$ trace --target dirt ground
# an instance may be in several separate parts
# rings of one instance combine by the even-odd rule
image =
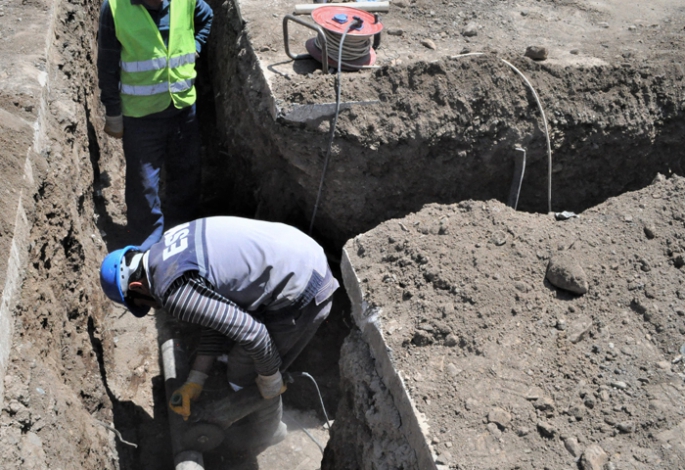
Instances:
[[[510,59],[523,56],[529,46],[545,47],[548,56],[541,63],[552,66],[588,67],[615,64],[650,65],[682,55],[685,6],[677,0],[657,0],[648,3],[616,0],[591,1],[587,0],[501,0],[479,1],[391,0],[388,13],[379,13],[384,27],[375,65],[379,67],[395,67],[417,62],[430,62],[466,53],[482,52]],[[275,95],[292,103],[316,102],[325,97],[334,99],[331,87],[327,90],[320,86],[320,64],[316,72],[312,61],[289,62],[283,51],[283,35],[281,29],[273,27],[294,10],[292,3],[281,0],[270,0],[272,15],[250,15],[264,2],[246,2],[241,14],[249,19],[251,40],[257,45],[256,52],[263,61],[274,65],[270,70],[274,75]],[[303,53],[304,38],[313,36],[312,30],[289,22],[290,46],[293,53]],[[343,88],[348,100],[378,99],[377,94],[358,84]],[[351,73],[344,79],[352,83],[364,81]],[[312,22],[307,14],[298,16]]]
[[[608,197],[646,186],[657,172],[683,174],[683,35],[685,8],[680,0],[640,1],[480,1],[396,0],[382,17],[385,27],[376,70],[344,74],[342,100],[380,102],[342,112],[317,231],[335,263],[345,241],[383,221],[400,216],[351,241],[368,294],[383,311],[381,319],[394,358],[417,408],[428,417],[431,446],[440,464],[456,468],[577,468],[576,460],[599,444],[614,469],[684,468],[682,335],[685,331],[683,298],[683,180],[676,176],[581,212]],[[165,404],[156,347],[154,316],[138,321],[105,301],[95,277],[102,256],[125,238],[121,146],[104,135],[94,67],[98,2],[0,0],[0,80],[11,82],[25,35],[49,31],[47,55],[32,60],[49,75],[46,152],[37,163],[29,263],[15,323],[16,335],[5,382],[5,405],[0,415],[0,455],[3,468],[167,468],[170,461]],[[328,134],[328,122],[293,123],[283,117],[296,105],[334,102],[334,81],[310,61],[289,62],[284,53],[281,22],[293,5],[280,0],[241,3],[240,18],[233,2],[212,2],[218,17],[199,80],[207,162],[203,185],[207,214],[229,213],[285,221],[306,228]],[[551,216],[512,211],[493,199],[506,200],[513,164],[510,155],[514,143],[528,144],[530,163],[521,197],[522,209],[545,212],[547,163],[541,124],[526,88],[496,57],[509,59],[532,78],[549,116],[555,159],[554,209],[576,209],[581,217],[557,222]],[[7,201],[22,186],[20,166],[37,111],[19,94],[0,102],[1,144],[0,251],[10,246],[12,215]],[[318,468],[319,449],[299,427],[306,427],[323,444],[327,437],[310,385],[295,383],[285,397],[294,431],[281,446],[244,464],[245,468]],[[355,397],[348,382],[338,389],[337,358],[349,322],[344,299],[339,312],[325,325],[299,367],[318,378],[331,417],[343,402],[338,429],[346,422],[344,404]],[[556,289],[544,279],[550,256],[570,253],[588,279],[588,293],[578,296]],[[348,430],[337,451],[362,456],[352,439],[368,436]],[[522,56],[529,45],[547,47],[548,59],[536,63]],[[350,374],[373,374],[347,357],[339,361]],[[296,51],[309,33],[293,26],[291,43]],[[350,354],[365,348],[353,337],[344,349]],[[394,455],[411,466],[411,449],[403,448]],[[466,52],[486,52],[487,58],[452,58]],[[276,115],[260,100],[272,91]],[[247,61],[248,50],[262,60],[263,68]],[[391,399],[378,381],[371,393]],[[53,25],[41,24],[44,13],[57,15]],[[271,90],[266,94],[257,75],[264,74]],[[208,457],[219,468],[225,464],[220,454]]]
[[[346,246],[370,311],[375,313],[395,364],[418,411],[426,417],[428,439],[438,464],[460,469],[664,469],[685,468],[684,345],[685,321],[684,259],[685,179],[675,176],[669,179],[662,177],[644,190],[619,196],[567,220],[555,220],[554,216],[516,212],[497,201],[468,201],[453,205],[430,205],[406,218],[387,221],[368,233],[356,236]]]

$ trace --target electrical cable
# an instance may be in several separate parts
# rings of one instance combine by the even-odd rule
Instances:
[[[324,28],[324,33],[327,46],[329,51],[343,51],[339,56],[343,64],[350,67],[356,67],[344,62],[353,61],[362,58],[369,54],[372,42],[371,39],[374,36],[350,36],[340,48],[342,36],[338,33]],[[318,35],[315,39],[315,45],[321,50]]]
[[[298,421],[294,416],[289,416],[288,420],[289,419],[290,419],[295,422],[306,435],[318,446],[322,454],[324,454],[325,450],[323,445]]]
[[[548,158],[548,213],[552,212],[551,198],[552,192],[552,153],[547,120],[539,97],[536,91],[526,76],[511,63],[501,58],[498,58],[517,73],[521,77],[532,92],[535,99],[543,121],[544,128],[544,132],[546,139]],[[450,58],[458,58],[470,56],[481,56],[486,54],[484,53],[476,52],[474,53],[469,53],[452,56]]]
[[[115,428],[102,421],[95,419],[95,422],[99,424],[109,430],[115,433],[121,442],[132,447],[136,448],[139,446],[136,444],[128,441],[124,439],[119,431]]]
[[[311,236],[319,205],[328,164],[329,163],[333,140],[340,108],[341,84],[341,70],[343,51],[345,48],[345,40],[349,30],[356,26],[360,20],[356,18],[347,27],[339,43],[343,46],[338,48],[337,70],[336,83],[337,88],[335,112],[332,122],[329,135],[329,140],[324,160],[324,165],[322,170],[320,182],[308,232]],[[547,198],[548,208],[548,212],[552,213],[552,206],[551,202],[552,192],[552,154],[551,143],[547,121],[541,101],[536,91],[526,76],[517,68],[509,62],[503,59],[498,58],[518,74],[524,81],[533,94],[542,118],[547,147],[548,161],[548,193]],[[471,56],[482,56],[486,53],[475,52],[451,56],[453,58],[459,58]],[[328,36],[329,30],[324,30],[328,41]],[[317,48],[319,46],[317,37]],[[323,64],[324,68],[328,64]],[[356,46],[359,45],[357,41]]]
[[[288,374],[292,377],[300,376],[309,378],[313,382],[317,392],[320,402],[321,406],[326,422],[328,430],[330,433],[331,426],[330,421],[327,414],[323,400],[320,390],[316,381],[311,375],[305,372],[289,372]]]
[[[361,23],[361,20],[355,17],[353,21],[347,26],[344,33],[341,38],[340,43],[342,47],[338,48],[336,85],[337,89],[336,98],[335,114],[330,127],[329,140],[325,156],[320,182],[314,207],[308,232],[311,236],[322,192],[326,172],[330,157],[331,150],[338,118],[340,109],[341,85],[341,66],[343,50],[346,37],[351,28],[356,26]],[[323,67],[327,67],[329,64],[322,64]]]

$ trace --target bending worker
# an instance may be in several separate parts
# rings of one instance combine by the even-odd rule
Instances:
[[[161,238],[165,226],[170,227],[195,218],[199,202],[200,174],[200,137],[196,115],[195,62],[209,35],[213,16],[211,8],[204,0],[104,0],[100,14],[97,64],[101,99],[106,109],[105,133],[116,138],[123,138],[123,147],[126,164],[126,190],[127,218],[130,242],[146,249]],[[166,172],[165,222],[159,192],[160,173],[163,166]]]
[[[264,399],[263,407],[241,422],[250,424],[242,436],[255,434],[254,446],[268,444],[268,439],[284,431],[281,421],[282,409],[280,394],[286,389],[280,372],[287,368],[304,348],[331,310],[333,293],[339,286],[328,265],[323,249],[312,239],[295,228],[283,224],[232,217],[211,217],[180,225],[167,231],[162,240],[145,252],[131,246],[110,253],[101,265],[101,284],[108,298],[124,305],[137,317],[145,316],[151,307],[161,308],[178,319],[205,327],[198,352],[186,382],[172,396],[172,404],[180,397],[181,405],[169,407],[187,419],[191,413],[190,403],[199,397],[215,357],[225,353],[221,343],[227,338],[233,344],[227,357],[227,376],[230,383],[244,388],[255,384]]]

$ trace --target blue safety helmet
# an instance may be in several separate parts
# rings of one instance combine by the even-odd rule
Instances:
[[[102,288],[108,298],[127,307],[136,317],[143,317],[149,312],[150,307],[137,305],[127,300],[124,291],[127,290],[129,277],[132,271],[125,263],[125,256],[129,251],[134,250],[139,251],[138,246],[129,246],[112,252],[106,256],[101,265],[100,274],[100,280]],[[122,290],[122,284],[126,285]]]

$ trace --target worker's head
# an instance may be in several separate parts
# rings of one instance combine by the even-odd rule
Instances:
[[[103,290],[110,299],[127,307],[137,317],[144,317],[155,303],[149,292],[149,287],[144,275],[142,259],[144,254],[135,246],[128,246],[122,249],[116,250],[107,255],[101,264],[100,279]]]

